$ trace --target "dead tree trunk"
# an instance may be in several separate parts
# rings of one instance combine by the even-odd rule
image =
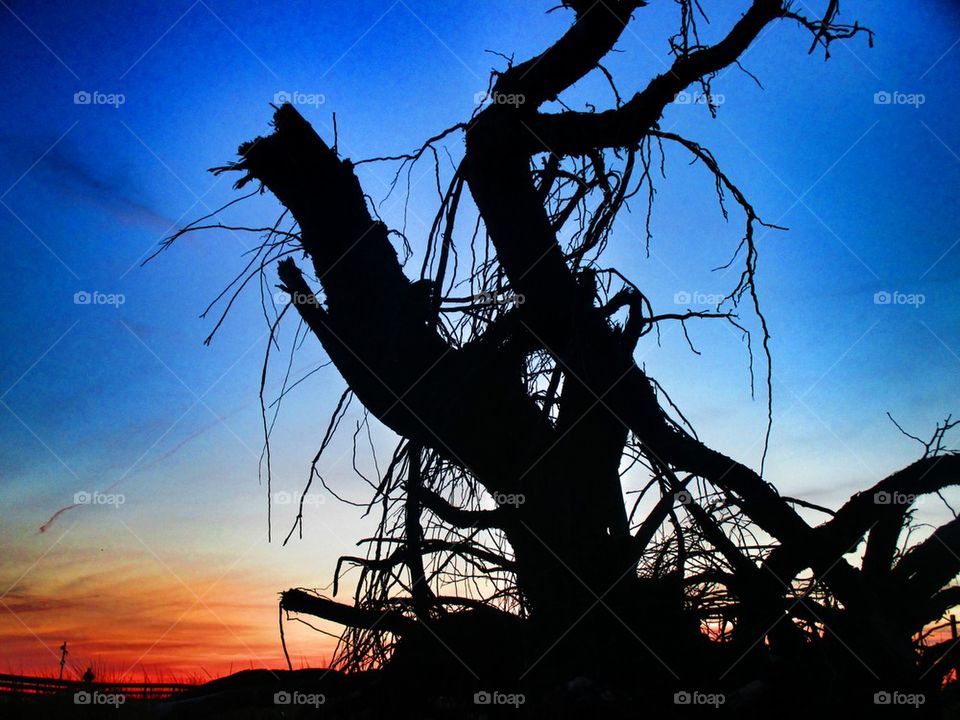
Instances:
[[[797,657],[820,631],[864,659],[874,677],[904,682],[916,674],[909,640],[926,619],[949,608],[941,589],[960,568],[940,547],[960,549],[960,525],[952,522],[898,563],[895,550],[906,509],[881,507],[858,494],[823,525],[813,527],[754,470],[701,443],[663,408],[655,382],[633,360],[637,340],[657,322],[706,314],[653,316],[640,290],[627,286],[607,303],[599,303],[597,269],[579,262],[622,205],[624,190],[610,187],[602,153],[626,151],[629,165],[650,138],[677,143],[701,161],[746,214],[746,267],[734,294],[757,304],[753,281],[755,211],[702,146],[658,129],[657,122],[677,94],[733,64],[771,22],[786,18],[813,32],[816,45],[855,35],[864,29],[834,24],[838,3],[831,2],[822,20],[808,20],[778,0],[755,0],[722,40],[708,47],[690,41],[687,25],[672,42],[676,61],[631,98],[604,112],[541,113],[540,108],[594,69],[615,44],[642,0],[594,4],[568,0],[578,17],[568,32],[543,54],[499,73],[491,95],[523,101],[492,104],[458,129],[465,130],[465,155],[440,212],[454,213],[465,183],[511,290],[526,302],[496,315],[483,332],[458,345],[437,330],[444,270],[428,294],[406,277],[385,225],[372,217],[351,160],[341,159],[290,104],[276,110],[273,133],[240,146],[240,161],[224,169],[245,172],[237,186],[256,180],[272,192],[300,226],[297,241],[310,267],[301,268],[288,256],[278,264],[281,286],[363,406],[410,444],[404,546],[369,564],[385,570],[407,566],[415,620],[429,624],[431,606],[442,601],[431,593],[421,557],[444,543],[422,536],[420,514],[426,509],[453,529],[500,529],[509,542],[513,557],[463,545],[455,551],[513,573],[532,627],[523,647],[528,670],[557,678],[589,673],[633,678],[641,667],[648,682],[678,677],[679,669],[710,664],[700,621],[684,608],[690,584],[723,584],[736,599],[732,655],[751,653],[767,639],[778,653]],[[724,505],[741,513],[776,546],[761,562],[731,538],[712,509],[694,502],[687,511],[696,542],[720,559],[723,570],[690,580],[684,568],[687,539],[676,512],[677,497],[694,478],[711,486]],[[564,209],[549,211],[545,203],[570,157],[583,163],[577,192],[604,191],[605,222],[579,249],[564,248],[557,236],[579,195]],[[428,452],[476,480],[498,503],[493,511],[458,508],[420,479],[421,453]],[[630,443],[643,455],[663,495],[647,519],[636,526],[628,519],[620,476],[621,462]],[[932,493],[957,481],[958,458],[934,454],[877,485],[884,492]],[[355,616],[338,604],[290,591],[284,607],[373,628],[382,620],[401,634],[415,625],[409,614],[358,608]],[[636,566],[660,527],[668,521],[675,527],[675,569],[639,578]],[[836,607],[797,605],[795,580],[806,569],[825,587]],[[524,382],[525,362],[538,353],[554,362],[549,390],[535,398]],[[877,596],[910,600],[918,611],[891,629]],[[863,569],[855,568],[843,555],[868,535]],[[630,315],[621,327],[610,321],[611,312],[627,306]],[[535,172],[533,157],[544,158],[544,170]],[[802,622],[812,622],[816,632],[801,631]]]

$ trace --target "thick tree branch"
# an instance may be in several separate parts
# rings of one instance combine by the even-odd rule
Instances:
[[[862,32],[867,34],[872,44],[872,32],[858,25],[834,27],[831,22],[837,11],[837,0],[832,0],[823,20],[813,22],[789,10],[789,4],[778,0],[756,0],[723,40],[713,45],[678,57],[666,72],[654,78],[647,87],[618,108],[598,113],[567,112],[556,114],[537,114],[528,120],[529,152],[548,152],[558,155],[582,155],[599,148],[633,147],[656,125],[666,108],[678,94],[694,83],[700,82],[736,62],[769,23],[783,17],[795,20],[815,34],[811,50],[819,43],[827,47],[831,41],[853,37]]]
[[[237,184],[260,180],[290,210],[301,229],[302,245],[325,292],[325,308],[291,259],[279,264],[280,279],[300,315],[315,334],[361,402],[382,421],[403,436],[414,438],[468,469],[498,490],[515,490],[495,485],[520,473],[504,472],[504,467],[526,468],[553,438],[552,430],[496,353],[482,347],[455,351],[439,336],[429,320],[431,308],[414,290],[402,270],[384,224],[370,217],[362,190],[349,160],[340,160],[291,105],[282,105],[274,116],[275,133],[244,144],[240,149],[241,161],[217,171],[234,170],[247,173]],[[533,435],[521,437],[514,427],[522,427]],[[492,445],[502,450],[494,459],[488,451]]]
[[[868,542],[868,560],[863,567],[876,577],[878,567],[885,565],[889,570],[904,514],[916,498],[922,495],[936,492],[947,486],[960,483],[960,455],[941,455],[921,459],[889,476],[868,490],[856,494],[836,512],[833,518],[816,528],[814,533],[824,553],[838,555],[847,551],[869,532],[876,533],[872,548]],[[766,561],[767,568],[788,582],[807,566],[810,556],[789,547],[779,547],[773,551]]]
[[[282,593],[280,607],[285,611],[315,616],[345,626],[370,629],[376,628],[383,631],[401,635],[411,631],[416,623],[398,612],[390,610],[377,611],[348,605],[315,595],[295,587]]]
[[[603,57],[610,51],[622,33],[634,10],[646,4],[645,0],[604,0],[600,2],[571,3],[577,14],[576,20],[569,30],[553,45],[542,53],[503,72],[494,87],[493,94],[523,97],[522,107],[534,109],[546,101],[553,100],[563,91],[595,68]]]
[[[421,505],[435,513],[440,519],[454,527],[461,529],[478,529],[505,528],[509,523],[509,516],[506,509],[500,508],[493,510],[478,510],[474,511],[457,508],[435,492],[425,488],[420,488],[417,493]]]

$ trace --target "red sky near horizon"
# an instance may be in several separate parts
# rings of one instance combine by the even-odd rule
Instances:
[[[110,548],[94,552],[67,547],[69,536],[59,544],[56,537],[45,538],[49,552],[21,578],[10,577],[12,569],[31,565],[6,555],[0,561],[0,618],[0,673],[52,675],[58,673],[61,642],[69,644],[65,677],[77,677],[91,664],[100,675],[114,679],[195,679],[220,676],[246,668],[286,668],[279,639],[277,605],[279,587],[244,561],[201,564],[166,555],[162,559],[129,537],[133,543],[120,555]],[[326,667],[334,646],[334,640],[295,622],[286,622],[285,632],[293,666]]]

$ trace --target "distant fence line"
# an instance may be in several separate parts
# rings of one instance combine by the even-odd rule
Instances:
[[[0,697],[5,693],[51,696],[85,691],[109,694],[122,694],[127,700],[158,700],[167,698],[195,687],[194,685],[178,683],[128,683],[88,682],[16,675],[0,674]]]

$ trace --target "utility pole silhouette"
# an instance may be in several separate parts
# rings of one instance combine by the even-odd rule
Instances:
[[[65,641],[60,647],[61,652],[60,665],[59,676],[59,680],[62,680],[64,666],[65,664],[65,658],[68,653],[67,648],[67,642]]]

